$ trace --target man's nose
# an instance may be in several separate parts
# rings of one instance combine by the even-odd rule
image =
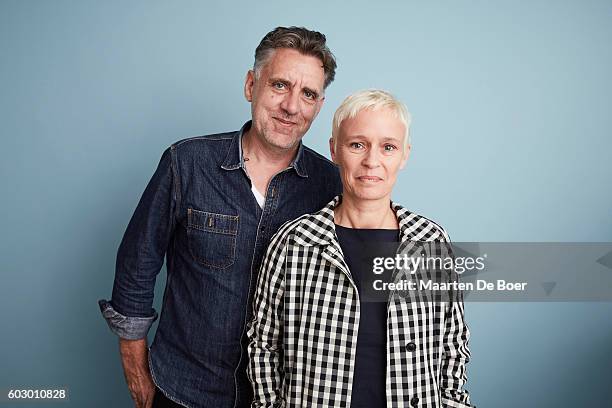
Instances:
[[[294,115],[298,113],[299,107],[299,96],[300,92],[296,89],[292,89],[291,91],[287,93],[281,103],[281,108],[289,115]]]

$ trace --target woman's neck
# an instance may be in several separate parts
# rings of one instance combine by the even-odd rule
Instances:
[[[354,200],[349,197],[343,197],[342,201],[334,210],[334,219],[336,224],[344,227],[360,229],[398,229],[399,227],[396,215],[390,206],[390,201],[389,197],[379,200]]]

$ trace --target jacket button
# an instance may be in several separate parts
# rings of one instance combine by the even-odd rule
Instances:
[[[409,342],[406,346],[406,350],[410,352],[414,352],[416,349],[416,344],[412,342]]]
[[[416,396],[415,396],[411,398],[410,403],[412,407],[417,406],[418,402],[419,402],[419,398]]]

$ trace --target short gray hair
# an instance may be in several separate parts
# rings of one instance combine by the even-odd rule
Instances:
[[[322,63],[325,76],[324,89],[335,79],[335,72],[337,65],[334,56],[326,44],[326,36],[319,32],[310,30],[303,27],[293,27],[278,27],[271,31],[262,39],[255,52],[255,60],[253,69],[255,73],[255,77],[258,78],[261,68],[268,62],[275,50],[281,48],[294,49],[305,55],[317,57]]]
[[[332,140],[335,147],[337,141],[339,129],[342,123],[346,119],[353,118],[361,111],[367,109],[375,110],[383,108],[390,109],[393,116],[400,120],[405,125],[404,149],[406,150],[410,144],[410,132],[411,116],[405,105],[389,92],[383,90],[373,89],[369,89],[356,92],[346,97],[334,114],[332,126]]]

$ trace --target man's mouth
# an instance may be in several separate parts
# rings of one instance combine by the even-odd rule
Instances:
[[[284,126],[290,127],[296,125],[296,123],[291,121],[285,120],[281,118],[275,117],[273,117],[277,122]]]

